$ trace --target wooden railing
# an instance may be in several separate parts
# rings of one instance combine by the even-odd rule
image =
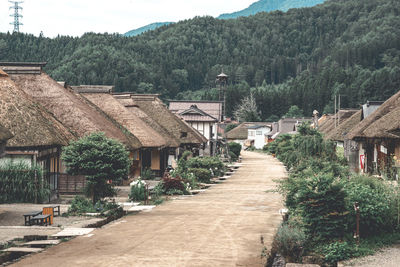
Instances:
[[[64,173],[60,173],[58,179],[58,192],[61,194],[79,194],[83,193],[83,190],[86,184],[86,180],[85,176],[77,176],[69,175]]]

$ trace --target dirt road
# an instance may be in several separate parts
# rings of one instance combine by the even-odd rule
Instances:
[[[243,152],[243,166],[228,180],[221,184],[215,185],[207,191],[186,199],[169,201],[149,212],[125,217],[118,221],[93,232],[93,236],[83,236],[51,248],[42,253],[24,259],[13,266],[173,266],[261,266],[261,254],[262,246],[259,240],[262,235],[268,248],[273,235],[281,220],[278,210],[282,207],[280,194],[265,191],[276,188],[273,180],[285,177],[283,166],[272,157],[252,152]]]

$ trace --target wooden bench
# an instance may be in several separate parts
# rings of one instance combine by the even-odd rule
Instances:
[[[31,224],[44,225],[48,226],[50,223],[50,219],[51,215],[49,214],[45,214],[47,215],[40,215],[34,216],[31,220]]]
[[[32,217],[34,217],[38,215],[42,214],[42,211],[34,211],[29,213],[23,214],[25,222],[25,226],[31,226],[31,221]]]
[[[50,206],[46,206],[46,208],[51,208],[53,209],[53,213],[55,217],[57,212],[57,216],[58,216],[62,215],[60,213],[60,205],[52,205]]]

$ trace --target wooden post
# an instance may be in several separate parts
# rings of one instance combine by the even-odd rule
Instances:
[[[356,212],[356,232],[354,237],[356,238],[357,245],[359,245],[360,241],[360,232],[359,230],[360,216],[359,203],[357,202],[354,203],[354,208]]]
[[[37,171],[35,168],[34,175],[35,193],[35,204],[39,203],[38,202],[37,198],[38,182],[37,184],[38,179],[37,175]]]

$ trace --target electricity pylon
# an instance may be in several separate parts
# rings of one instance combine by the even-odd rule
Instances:
[[[24,25],[20,22],[20,18],[24,17],[20,14],[19,15],[19,11],[23,9],[23,8],[19,5],[23,3],[23,1],[11,1],[9,0],[9,2],[13,5],[8,9],[14,9],[14,14],[9,15],[12,17],[14,17],[14,22],[9,23],[14,26],[13,32],[19,32],[19,26],[22,25]]]

